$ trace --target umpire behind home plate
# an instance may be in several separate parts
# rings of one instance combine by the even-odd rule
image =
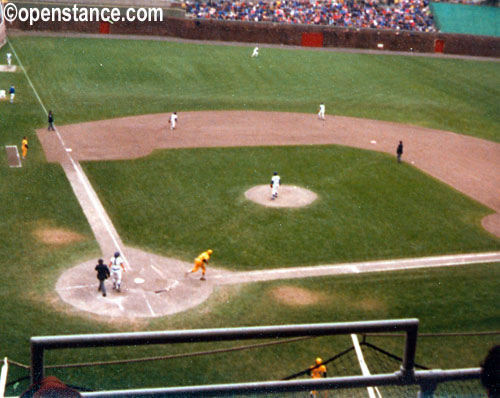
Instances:
[[[108,268],[106,264],[104,264],[103,259],[99,259],[95,269],[97,272],[97,277],[99,281],[99,284],[98,291],[101,291],[103,296],[105,297],[106,296],[106,292],[105,285],[104,281],[109,278],[110,274],[109,268]]]

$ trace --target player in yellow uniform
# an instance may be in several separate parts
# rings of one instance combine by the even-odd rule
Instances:
[[[190,271],[186,272],[186,277],[189,273],[193,273],[197,272],[201,267],[202,272],[202,276],[199,280],[205,281],[206,265],[207,265],[211,255],[213,254],[213,250],[209,249],[209,250],[202,252],[199,256],[195,258],[194,262],[194,266]]]
[[[326,367],[323,363],[321,358],[317,357],[319,358],[316,358],[315,365],[311,366],[309,370],[309,372],[310,376],[314,379],[325,378],[327,377],[327,371]],[[310,395],[311,398],[315,398],[317,395],[317,391],[312,391],[311,390]]]
[[[28,142],[27,137],[23,137],[22,142],[22,157],[24,160],[27,155],[28,149]]]

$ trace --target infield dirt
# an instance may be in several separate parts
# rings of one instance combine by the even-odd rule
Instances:
[[[326,121],[318,120],[317,115],[248,111],[206,111],[180,113],[177,130],[169,130],[168,114],[145,115],[62,126],[57,128],[67,148],[64,148],[55,133],[42,130],[37,131],[48,161],[61,163],[66,171],[70,162],[67,149],[71,147],[71,158],[75,161],[137,158],[148,155],[155,149],[168,148],[217,147],[286,145],[337,144],[394,154],[399,140],[405,142],[403,160],[433,176],[495,211],[483,220],[483,227],[500,237],[500,197],[498,189],[500,185],[500,144],[454,133],[395,123],[327,115]],[[232,272],[209,268],[207,282],[200,281],[192,275],[185,279],[183,273],[192,265],[175,259],[162,258],[136,249],[125,248],[134,270],[125,274],[125,291],[121,294],[113,292],[105,299],[97,293],[97,282],[93,269],[94,261],[79,265],[65,272],[58,281],[56,289],[62,299],[78,309],[110,317],[154,317],[185,310],[199,304],[208,297],[217,285],[232,283],[244,283],[252,280],[251,273],[239,273],[236,279]],[[98,242],[107,242],[106,231],[93,229]],[[101,245],[103,252],[111,253],[115,250],[106,243]],[[105,306],[106,311],[100,312],[102,300],[108,300],[112,306]],[[282,274],[283,279],[291,277],[293,270]],[[154,293],[159,288],[168,289],[163,293]],[[135,283],[136,278],[145,279],[144,283]],[[67,173],[69,180],[77,175]],[[152,264],[159,272],[151,271]]]

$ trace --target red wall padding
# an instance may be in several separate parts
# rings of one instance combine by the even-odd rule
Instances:
[[[302,33],[301,45],[303,46],[310,47],[323,47],[323,43],[324,39],[323,33]]]

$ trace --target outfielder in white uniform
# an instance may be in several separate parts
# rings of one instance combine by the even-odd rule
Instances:
[[[276,171],[275,171],[271,180],[271,184],[270,185],[272,189],[272,195],[271,200],[275,200],[278,196],[278,188],[280,184],[281,186],[281,181],[279,176]]]
[[[11,66],[12,58],[12,54],[10,53],[8,53],[6,54],[8,66]]]
[[[319,105],[319,109],[318,116],[321,120],[325,120],[325,107],[324,103],[322,103]]]
[[[170,129],[173,130],[175,129],[176,123],[178,119],[176,112],[172,112],[174,113],[170,116],[169,122],[171,126]]]
[[[117,290],[119,293],[121,290],[122,272],[125,272],[124,263],[123,259],[121,257],[119,252],[115,252],[113,257],[110,259],[110,263],[109,265],[111,273],[113,284],[113,289]]]
[[[258,57],[259,53],[259,47],[255,47],[251,56],[252,58],[254,57]]]

